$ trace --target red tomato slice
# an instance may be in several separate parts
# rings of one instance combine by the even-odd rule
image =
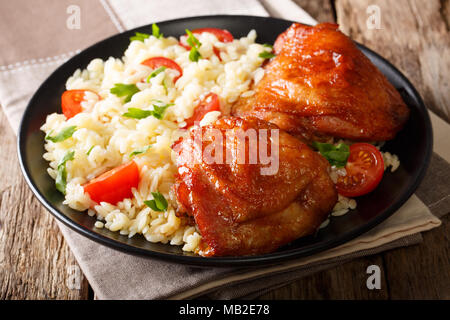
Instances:
[[[84,99],[85,92],[91,90],[67,90],[62,94],[61,101],[62,111],[68,120],[77,114],[83,111],[81,105],[81,103]]]
[[[206,113],[213,111],[220,111],[220,104],[219,97],[214,93],[210,93],[204,97],[196,107],[194,111],[194,114],[189,118],[185,120],[187,125],[183,128],[186,128],[192,126],[195,122],[200,121],[201,121]]]
[[[194,34],[201,34],[206,32],[214,34],[219,41],[222,42],[232,42],[234,39],[233,35],[227,30],[223,29],[213,28],[200,28],[190,31]],[[180,38],[179,44],[187,50],[190,50],[191,48],[186,42],[186,40],[187,36],[185,35]],[[214,53],[219,59],[221,62],[220,51],[218,48],[214,47],[213,49]]]
[[[174,78],[174,82],[176,82],[183,74],[182,68],[174,61],[170,59],[163,57],[154,57],[146,60],[141,63],[142,65],[146,65],[152,69],[156,69],[162,66],[164,66],[168,68],[173,69],[179,72],[178,76]]]
[[[221,42],[232,42],[234,39],[233,35],[227,30],[223,29],[215,28],[200,28],[190,31],[194,34],[199,34],[207,32],[215,35],[217,39]]]
[[[84,185],[84,191],[87,192],[92,200],[98,203],[103,202],[114,204],[126,198],[130,198],[132,194],[131,188],[137,188],[139,183],[139,170],[137,164],[133,161],[131,161],[104,173],[98,177],[91,180],[91,181]]]
[[[350,146],[350,154],[345,168],[348,175],[339,177],[336,185],[338,193],[347,197],[357,197],[368,193],[375,189],[381,181],[384,171],[384,163],[382,155],[378,149],[371,144],[363,143],[357,143]]]

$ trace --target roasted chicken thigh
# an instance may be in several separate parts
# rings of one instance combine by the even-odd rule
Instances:
[[[199,255],[208,256],[217,256],[244,255],[268,253],[300,237],[314,233],[330,212],[338,199],[335,187],[328,174],[329,164],[324,158],[299,140],[270,123],[254,118],[241,119],[234,117],[224,117],[207,126],[192,128],[187,136],[178,142],[173,148],[178,154],[177,159],[178,172],[174,189],[179,205],[179,212],[193,216],[202,236]]]
[[[292,134],[307,140],[325,140],[331,137],[343,138],[359,141],[382,141],[392,139],[403,126],[409,115],[409,110],[396,90],[385,77],[357,47],[354,42],[338,30],[336,24],[324,23],[313,27],[295,23],[279,36],[273,47],[277,56],[270,61],[266,67],[264,76],[254,89],[256,93],[252,97],[238,99],[232,110],[233,115],[241,117],[253,116],[271,122]]]

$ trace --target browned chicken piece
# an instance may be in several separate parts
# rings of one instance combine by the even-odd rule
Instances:
[[[270,123],[254,118],[243,119],[232,117],[227,117],[218,120],[210,125],[193,129],[173,147],[178,154],[177,160],[178,172],[174,189],[179,205],[179,210],[194,217],[202,237],[199,254],[206,256],[236,256],[268,253],[302,236],[313,234],[331,211],[337,200],[337,193],[328,173],[329,165],[325,159],[299,140]],[[232,138],[244,133],[251,137],[253,131],[255,135],[252,139]],[[261,150],[268,151],[268,158],[265,157]],[[266,132],[268,139],[260,134]],[[252,158],[251,154],[260,156]]]
[[[382,141],[392,139],[408,120],[409,110],[396,90],[385,77],[356,46],[352,40],[336,29],[338,25],[326,23],[312,27],[295,23],[278,37],[273,48],[278,55],[266,65],[264,78],[253,88],[256,92],[253,96],[241,99],[233,106],[232,114],[241,117],[253,116],[271,122],[292,134],[307,140],[325,140],[330,137],[344,138],[359,141]]]

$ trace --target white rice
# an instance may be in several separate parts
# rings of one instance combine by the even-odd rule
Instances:
[[[189,52],[178,44],[178,40],[172,37],[158,39],[152,36],[142,41],[132,41],[121,59],[111,57],[105,61],[98,59],[92,60],[85,70],[76,70],[66,83],[67,90],[87,89],[97,93],[101,99],[94,93],[87,92],[82,103],[83,112],[67,120],[64,115],[55,113],[48,116],[46,122],[41,128],[46,134],[50,132],[57,133],[70,126],[78,127],[72,137],[59,143],[46,141],[44,158],[49,162],[48,174],[56,179],[58,164],[67,152],[75,151],[74,160],[66,162],[67,180],[65,204],[76,210],[85,211],[91,216],[96,216],[99,221],[94,226],[119,232],[130,237],[141,233],[148,241],[182,245],[184,251],[196,251],[201,237],[196,227],[188,224],[185,218],[176,216],[176,199],[171,190],[176,170],[170,145],[179,138],[178,128],[185,126],[185,119],[191,117],[195,107],[203,96],[212,91],[219,96],[223,114],[228,114],[232,103],[242,96],[251,96],[254,92],[249,89],[252,82],[261,78],[264,72],[261,66],[264,60],[258,55],[267,49],[262,45],[255,43],[256,32],[252,30],[247,36],[229,43],[220,43],[213,34],[205,33],[197,36],[202,45],[199,49],[203,59],[193,63],[189,58]],[[95,204],[84,191],[83,184],[106,171],[130,160],[130,152],[152,145],[146,153],[133,157],[140,170],[140,182],[131,199],[125,199],[116,205],[105,203]],[[175,60],[183,70],[183,76],[174,84],[171,80],[179,74],[175,70],[167,69],[151,79],[149,83],[141,83],[153,70],[140,64],[143,60],[157,56],[161,56]],[[166,110],[162,121],[151,116],[140,120],[120,116],[132,107],[150,111],[155,100],[175,104]],[[116,83],[135,84],[141,91],[133,95],[131,102],[125,103],[109,91]],[[161,192],[170,204],[166,212],[155,212],[144,204],[145,200],[152,199],[151,192]],[[212,122],[220,116],[221,112],[212,112],[203,118],[202,125]],[[221,49],[221,62],[213,51],[213,46]],[[165,76],[167,92],[163,84]]]

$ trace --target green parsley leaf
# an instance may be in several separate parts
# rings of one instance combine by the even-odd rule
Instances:
[[[156,76],[160,73],[166,70],[166,67],[164,66],[162,66],[156,69],[147,77],[146,82],[149,83],[151,78],[154,78]]]
[[[141,149],[138,149],[132,152],[129,156],[130,158],[136,155],[142,154],[147,152],[152,146],[153,145],[149,145]]]
[[[330,164],[339,167],[343,167],[346,165],[348,158],[350,154],[350,149],[348,145],[341,143],[336,146],[332,144],[326,143],[313,142],[312,145],[315,148],[328,160]]]
[[[158,25],[155,23],[153,23],[152,26],[152,35],[156,37],[156,38],[160,38],[164,36],[162,35],[164,34],[160,33],[160,29]]]
[[[201,55],[197,48],[193,47],[192,47],[189,54],[189,59],[194,62],[197,62],[201,57]]]
[[[145,110],[137,108],[128,108],[128,112],[124,113],[123,116],[125,117],[138,119],[142,119],[152,115],[153,113],[153,111]]]
[[[143,119],[149,117],[149,116],[153,116],[158,119],[162,119],[164,113],[166,109],[175,104],[171,103],[158,106],[160,105],[153,104],[153,110],[145,110],[137,108],[128,108],[128,112],[124,113],[123,116],[131,118],[139,119]]]
[[[259,56],[261,58],[266,59],[270,59],[276,56],[276,55],[272,53],[267,51],[264,51],[260,53]]]
[[[76,126],[71,126],[64,128],[60,133],[54,136],[50,136],[53,131],[53,130],[48,133],[45,138],[45,140],[48,140],[54,142],[54,143],[61,142],[71,137],[76,130],[77,129]]]
[[[273,45],[272,45],[268,43],[264,43],[263,45],[264,47],[273,48]]]
[[[130,37],[130,41],[136,40],[144,42],[144,40],[150,37],[150,35],[145,33],[135,32],[135,36]]]
[[[201,45],[200,41],[196,38],[190,30],[186,29],[186,33],[188,36],[186,40],[186,41],[191,48],[190,51],[189,55],[189,59],[194,62],[197,62],[201,57],[201,55],[198,49]]]
[[[55,185],[58,191],[63,192],[61,193],[66,194],[67,176],[66,166],[66,162],[74,159],[74,157],[75,151],[70,151],[66,153],[66,154],[62,159],[58,165],[57,171],[57,175],[55,181]]]
[[[200,41],[196,38],[190,30],[186,29],[185,30],[188,37],[186,41],[187,42],[189,46],[194,47],[200,47],[201,45]]]
[[[167,104],[159,106],[155,104],[153,104],[154,110],[152,115],[156,118],[161,120],[166,109],[169,107],[175,105],[172,103],[168,104]]]
[[[161,212],[167,211],[168,203],[164,196],[159,192],[152,192],[153,200],[147,200],[143,202],[154,211]]]
[[[128,84],[116,83],[114,87],[110,89],[110,92],[115,95],[119,97],[125,97],[125,102],[129,102],[134,94],[140,91],[135,84]]]

